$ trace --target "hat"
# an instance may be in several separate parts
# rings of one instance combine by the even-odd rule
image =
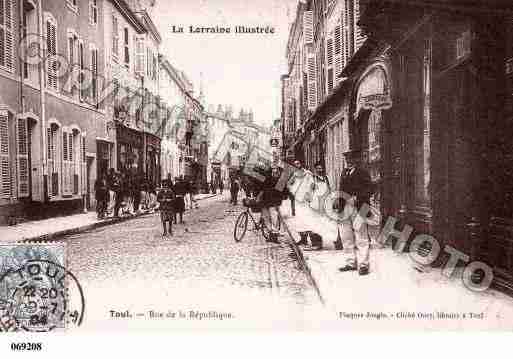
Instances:
[[[351,149],[347,151],[342,154],[346,157],[355,157],[360,156],[361,152],[359,149]]]

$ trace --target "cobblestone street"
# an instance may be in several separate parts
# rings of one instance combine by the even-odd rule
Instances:
[[[86,305],[85,327],[104,328],[148,328],[196,327],[237,328],[245,327],[302,328],[307,317],[305,311],[321,308],[314,289],[309,283],[306,275],[298,269],[298,263],[289,256],[293,251],[286,245],[267,244],[259,232],[248,231],[242,242],[236,243],[233,238],[233,225],[242,208],[229,205],[227,197],[218,196],[199,202],[201,208],[187,211],[184,218],[186,224],[174,226],[174,237],[162,237],[159,214],[144,217],[63,238],[68,245],[69,267],[78,278],[84,290]],[[219,320],[203,320],[201,324],[189,318],[190,311],[229,313],[233,319]],[[182,311],[187,314],[187,320],[160,319],[150,318],[150,311],[166,313]],[[116,318],[112,316],[128,310],[131,318]]]

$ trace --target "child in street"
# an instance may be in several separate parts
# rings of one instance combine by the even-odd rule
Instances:
[[[160,205],[159,207],[160,211],[161,220],[163,228],[163,236],[173,235],[172,224],[174,219],[175,213],[175,195],[172,189],[171,185],[168,180],[163,180],[163,187],[159,193],[157,199]],[[168,231],[166,223],[170,224],[169,225],[169,231]]]

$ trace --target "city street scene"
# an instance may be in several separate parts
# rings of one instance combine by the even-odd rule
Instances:
[[[513,331],[513,34],[513,3],[509,0],[263,0],[256,2],[217,0],[164,1],[160,0],[0,0],[0,332],[228,330],[400,331]]]

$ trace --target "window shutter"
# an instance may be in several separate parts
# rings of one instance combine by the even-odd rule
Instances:
[[[49,59],[47,62],[48,69],[47,70],[47,86],[53,89],[57,90],[57,63],[56,59],[51,56],[56,54],[56,26],[52,22],[48,21],[46,23],[47,48]]]
[[[343,52],[344,50],[343,57],[343,62],[346,66],[350,59],[349,44],[349,32],[347,27],[345,27],[343,33],[344,31],[344,41]]]
[[[135,68],[136,73],[140,75],[144,75],[145,65],[145,55],[144,42],[142,38],[137,38],[136,41],[136,70]]]
[[[360,16],[360,4],[359,0],[354,0],[354,9],[353,13],[354,19],[353,21],[354,25],[354,35],[355,53],[361,47],[366,39],[361,28],[357,24],[359,20]]]
[[[63,130],[62,133],[62,147],[63,151],[62,160],[62,171],[61,175],[62,181],[61,180],[62,186],[62,192],[65,196],[70,194],[70,184],[69,186],[70,180],[69,176],[70,174],[70,157],[71,159],[69,140],[69,133]]]
[[[86,165],[87,161],[86,154],[86,140],[85,136],[81,135],[80,137],[81,143],[81,150],[80,148],[81,155],[80,168],[81,188],[81,192],[83,195],[87,194],[87,169]]]
[[[53,151],[53,138],[51,128],[47,128],[47,153],[48,175],[48,192],[49,196],[52,196],[53,194],[52,179],[51,181],[54,170]]]
[[[98,58],[97,54],[98,54],[96,49],[92,48],[91,51],[91,64],[92,78],[91,91],[90,95],[94,104],[97,105],[97,88],[98,62]]]
[[[151,51],[149,47],[148,46],[146,53],[146,73],[149,78],[151,75]]]
[[[118,48],[119,44],[118,41],[119,33],[118,24],[118,20],[114,14],[112,17],[112,52],[115,57],[119,56],[118,55]]]
[[[334,85],[333,69],[334,59],[334,49],[333,38],[328,38],[327,41],[326,47],[326,51],[327,73],[327,80],[326,78],[327,92],[328,94],[332,92]]]
[[[24,118],[18,118],[17,121],[17,139],[18,151],[17,155],[18,171],[18,197],[25,197],[29,196],[29,169],[28,146],[28,135],[27,120]]]
[[[89,24],[94,24],[93,19],[93,0],[89,0],[89,13],[88,11],[89,19]]]
[[[303,32],[304,36],[305,44],[312,44],[313,42],[313,11],[305,11],[303,15]]]
[[[329,38],[327,39],[326,52],[327,62],[327,66],[330,67],[333,65],[333,38]]]
[[[308,110],[314,110],[317,105],[317,90],[316,67],[316,61],[315,54],[309,54],[307,58],[307,67],[308,99]]]
[[[3,19],[3,23],[0,23],[0,65],[11,71],[15,70],[14,69],[14,51],[13,46],[14,38],[13,40],[14,26],[14,8],[15,0],[3,0],[3,5],[1,0],[0,1],[0,11],[3,11],[0,15]]]
[[[77,195],[81,193],[81,182],[82,174],[81,176],[82,160],[82,137],[79,132],[76,136],[72,131],[70,134],[71,151],[72,155],[71,161],[71,172],[70,176],[72,180],[72,186],[73,194]]]
[[[338,77],[343,69],[344,65],[343,62],[342,39],[342,34],[341,25],[337,25],[335,29],[334,42],[334,51],[335,53],[334,58],[335,56],[334,63],[334,69],[335,83],[337,83],[341,80]]]
[[[79,42],[79,46],[78,57],[80,68],[81,70],[79,82],[80,82],[80,87],[81,87],[79,92],[80,100],[82,101],[86,100],[89,95],[89,86],[86,86],[88,87],[82,85],[84,81],[85,75],[85,55],[84,44],[83,42]]]
[[[76,157],[73,151],[74,150],[73,141],[74,140],[72,132],[68,132],[68,144],[69,148],[68,153],[68,166],[67,171],[68,189],[67,193],[70,194],[73,192],[74,184],[74,176],[75,170],[74,166],[75,162],[75,157]]]
[[[12,181],[10,167],[10,160],[9,135],[8,116],[8,112],[1,112],[0,115],[0,181],[0,198],[6,199],[10,199],[12,196]]]

